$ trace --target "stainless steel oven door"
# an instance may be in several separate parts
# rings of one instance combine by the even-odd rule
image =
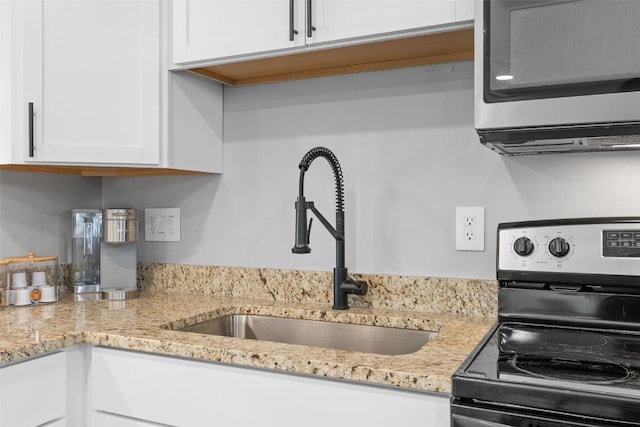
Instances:
[[[581,124],[638,122],[640,118],[640,55],[628,55],[640,51],[640,27],[637,20],[640,15],[640,2],[632,1],[570,0],[476,0],[475,50],[476,129],[524,128]]]
[[[451,409],[452,413],[451,420],[451,427],[530,427],[605,427],[628,426],[630,425],[604,420],[595,420],[587,421],[582,418],[572,420],[570,415],[565,417],[556,413],[542,414],[528,414],[526,409],[522,407],[522,412],[516,412],[510,409],[499,409],[495,407],[469,406],[452,402]]]

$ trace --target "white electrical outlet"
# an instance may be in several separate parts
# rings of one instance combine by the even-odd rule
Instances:
[[[484,207],[456,207],[456,250],[467,251],[484,251]]]
[[[180,208],[147,208],[145,211],[145,241],[179,242],[181,238],[180,233]]]

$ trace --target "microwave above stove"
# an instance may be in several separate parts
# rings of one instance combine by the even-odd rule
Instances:
[[[640,149],[640,18],[640,1],[616,0],[476,0],[475,33],[475,126],[482,143],[502,154],[512,155],[558,153],[577,151],[606,151],[620,149]]]

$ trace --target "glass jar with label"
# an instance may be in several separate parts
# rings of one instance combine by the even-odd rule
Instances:
[[[7,282],[5,289],[8,289],[9,295],[8,301],[10,305],[22,306],[35,304],[57,302],[60,282],[60,274],[57,256],[39,256],[30,251],[26,256],[7,257],[4,261],[7,262],[5,278]]]

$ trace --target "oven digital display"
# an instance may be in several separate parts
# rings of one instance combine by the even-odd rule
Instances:
[[[640,230],[605,230],[603,233],[603,253],[602,251],[604,257],[631,257],[640,258]]]

